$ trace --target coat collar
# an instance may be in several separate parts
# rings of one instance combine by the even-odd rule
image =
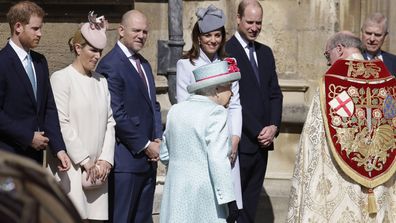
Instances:
[[[214,58],[212,59],[214,60],[210,60],[204,51],[200,48],[199,58],[197,59],[204,61],[206,65],[207,64],[212,63],[216,61],[220,60],[218,54],[215,54]]]
[[[218,104],[211,100],[209,97],[200,95],[198,95],[194,94],[190,96],[187,100],[188,101],[195,101],[204,102],[212,104],[218,105]]]

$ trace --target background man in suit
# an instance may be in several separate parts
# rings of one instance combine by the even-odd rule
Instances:
[[[49,74],[47,62],[44,56],[30,49],[37,47],[39,43],[41,36],[42,21],[45,13],[37,4],[27,1],[18,3],[10,8],[7,14],[7,19],[9,23],[11,31],[11,37],[7,44],[0,52],[0,149],[31,158],[41,163],[43,159],[43,150],[49,147],[51,151],[61,162],[59,166],[59,170],[67,170],[70,166],[70,160],[65,151],[65,145],[61,134],[60,129],[57,111],[49,81]]]
[[[242,195],[244,207],[238,219],[238,223],[254,222],[256,211],[265,174],[268,155],[268,150],[274,150],[273,139],[278,133],[281,121],[282,107],[282,103],[283,97],[278,82],[274,57],[271,49],[267,46],[259,43],[255,41],[261,31],[262,17],[262,8],[258,1],[242,1],[238,7],[237,22],[238,26],[237,31],[233,37],[227,42],[226,49],[230,56],[235,57],[241,72],[240,89],[239,88],[242,111],[242,116],[243,120],[242,133],[239,149],[241,175]]]
[[[388,69],[392,75],[396,76],[396,55],[394,55],[385,51],[381,50],[381,48],[388,33],[388,23],[387,19],[383,14],[379,13],[374,13],[367,17],[361,28],[362,36],[361,35],[362,42],[365,48],[365,52],[363,54],[364,58],[369,60],[374,59],[381,59],[385,64]]]
[[[112,222],[118,223],[125,222],[135,222],[140,223],[151,222],[156,176],[156,171],[159,154],[160,139],[162,135],[162,128],[159,104],[156,100],[156,94],[154,78],[148,61],[138,54],[143,47],[147,38],[148,30],[148,24],[146,16],[137,10],[131,10],[124,14],[118,30],[120,38],[114,47],[101,61],[96,70],[104,75],[108,81],[114,118],[116,122],[116,132],[117,142],[115,150],[115,163],[112,187],[109,192],[113,200],[111,205],[113,206]]]

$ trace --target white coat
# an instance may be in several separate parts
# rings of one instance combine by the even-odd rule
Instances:
[[[80,73],[70,65],[69,66],[54,73],[51,77],[51,83],[58,112],[62,135],[65,142],[67,152],[72,161],[72,167],[66,172],[58,172],[56,166],[53,160],[49,160],[49,167],[51,171],[60,182],[61,186],[68,195],[83,219],[108,220],[108,187],[107,183],[98,189],[90,190],[83,190],[81,183],[81,171],[80,162],[88,157],[94,160],[105,160],[113,166],[115,141],[115,123],[110,105],[110,96],[107,85],[107,81],[102,75],[95,73],[90,77]]]

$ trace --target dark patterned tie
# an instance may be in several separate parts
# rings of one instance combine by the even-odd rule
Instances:
[[[132,57],[133,60],[135,61],[138,73],[139,73],[139,75],[143,82],[146,88],[148,88],[147,82],[145,76],[144,72],[143,72],[140,60],[138,54],[134,54]]]
[[[249,53],[249,57],[250,63],[254,72],[254,74],[259,84],[260,84],[259,73],[257,64],[254,57],[254,50],[255,50],[252,42],[249,42],[248,47]]]

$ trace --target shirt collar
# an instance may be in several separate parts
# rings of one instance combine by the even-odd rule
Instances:
[[[244,49],[247,48],[249,42],[242,38],[242,37],[238,31],[236,31],[235,36],[236,38]]]
[[[382,54],[381,50],[375,55],[371,55],[370,53],[366,52],[365,51],[365,56],[366,56],[368,60],[372,60],[375,56],[376,57],[382,60]]]
[[[123,43],[118,40],[117,43],[117,44],[125,55],[126,55],[127,58],[132,58],[132,56],[136,53],[134,52],[129,50]]]
[[[29,52],[27,52],[23,49],[17,45],[10,39],[9,42],[10,45],[16,53],[19,59],[23,62],[25,59],[28,53]]]

